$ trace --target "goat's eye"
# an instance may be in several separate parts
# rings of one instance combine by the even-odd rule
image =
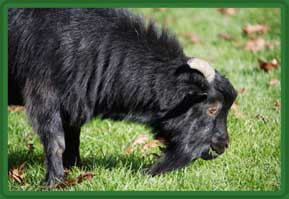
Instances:
[[[218,105],[214,105],[216,106],[212,106],[208,108],[207,112],[209,116],[215,116],[217,114],[218,110]]]

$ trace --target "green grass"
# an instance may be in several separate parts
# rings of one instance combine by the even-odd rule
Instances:
[[[64,188],[64,190],[94,191],[99,190],[177,190],[199,191],[228,190],[247,191],[276,191],[280,189],[280,110],[274,106],[275,101],[280,99],[280,85],[272,86],[268,84],[271,79],[280,79],[280,68],[276,70],[266,73],[258,68],[258,58],[270,60],[274,58],[280,61],[280,13],[278,9],[242,9],[234,16],[224,16],[215,9],[169,9],[160,12],[156,9],[132,9],[136,12],[143,13],[145,17],[153,18],[161,24],[167,22],[166,26],[176,33],[184,47],[186,54],[208,59],[216,69],[228,77],[237,90],[245,88],[245,92],[239,94],[237,101],[238,105],[237,111],[231,111],[228,120],[228,129],[230,136],[230,147],[223,155],[212,161],[197,160],[186,168],[153,178],[142,174],[142,170],[154,162],[154,158],[138,151],[130,155],[125,155],[124,151],[128,144],[140,133],[150,134],[150,129],[142,125],[128,122],[116,122],[109,120],[101,120],[97,118],[83,126],[81,136],[81,154],[83,166],[79,168],[73,168],[68,177],[72,178],[87,171],[92,172],[96,175],[92,179],[70,187]],[[34,131],[28,123],[24,112],[10,112],[8,128],[9,132],[8,148],[9,156],[9,168],[18,167],[21,163],[26,162],[24,170],[26,185],[21,185],[10,178],[8,186],[10,190],[41,190],[40,183],[44,175],[42,147],[36,134],[29,138],[24,137]],[[265,49],[255,53],[244,50],[243,46],[249,38],[242,33],[242,27],[247,24],[258,24],[256,23],[267,24],[270,28],[268,32],[259,36],[272,43],[277,43],[273,49]],[[188,32],[196,33],[200,38],[202,42],[195,44],[181,35]],[[217,34],[226,32],[236,38],[232,41],[226,41],[219,38]],[[27,147],[27,143],[33,143],[35,149],[30,153]]]

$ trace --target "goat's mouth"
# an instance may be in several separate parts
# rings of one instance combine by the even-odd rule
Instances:
[[[202,151],[201,157],[202,159],[207,160],[211,160],[216,158],[220,155],[224,153],[225,149],[225,147],[223,148],[212,145],[208,148],[208,149],[203,152]]]

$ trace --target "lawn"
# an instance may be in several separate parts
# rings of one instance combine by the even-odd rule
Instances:
[[[276,9],[241,9],[231,15],[222,13],[216,9],[132,9],[137,13],[141,13],[147,18],[152,18],[160,24],[164,25],[175,33],[184,47],[185,53],[192,56],[206,58],[219,71],[228,77],[239,93],[236,103],[230,113],[228,119],[228,129],[230,136],[230,145],[228,150],[220,157],[212,161],[198,160],[187,167],[158,177],[151,177],[143,174],[143,170],[153,163],[156,159],[151,153],[159,153],[158,149],[136,150],[128,155],[124,152],[134,138],[143,133],[149,135],[151,130],[147,127],[136,123],[95,119],[83,126],[81,136],[81,152],[82,164],[81,168],[74,167],[68,174],[68,178],[74,179],[81,174],[89,172],[94,174],[93,178],[61,188],[54,190],[88,191],[107,190],[127,190],[212,191],[278,191],[280,187],[280,110],[279,101],[281,96],[280,79],[280,67],[266,72],[260,69],[258,59],[269,61],[275,59],[280,63],[280,11]],[[33,131],[26,118],[24,110],[10,111],[8,117],[8,149],[9,169],[17,168],[25,161],[20,182],[9,177],[9,190],[42,190],[40,183],[44,176],[42,147],[37,136]],[[268,26],[268,31],[247,35],[242,32],[242,28],[249,24],[263,24]],[[252,49],[245,44],[249,41],[254,41],[257,37],[267,43],[258,49]],[[227,34],[225,38],[219,36],[222,32]],[[258,41],[253,48],[259,45]]]

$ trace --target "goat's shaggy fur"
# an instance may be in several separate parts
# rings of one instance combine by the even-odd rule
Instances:
[[[78,164],[80,160],[79,149],[79,136],[81,126],[95,116],[106,117],[117,119],[127,119],[144,123],[151,126],[156,136],[165,139],[167,146],[164,156],[156,165],[151,168],[150,173],[154,175],[167,171],[182,167],[197,158],[211,159],[216,157],[209,152],[210,148],[221,154],[228,144],[228,136],[226,130],[226,123],[227,113],[236,96],[236,92],[227,79],[216,72],[214,81],[209,83],[199,71],[190,68],[187,63],[189,58],[184,55],[181,47],[173,35],[166,30],[158,30],[152,22],[146,24],[141,17],[136,16],[124,9],[9,9],[9,104],[24,104],[34,130],[39,134],[44,147],[47,173],[45,182],[51,186],[57,179],[62,180],[64,175],[63,168]],[[212,104],[218,104],[219,111],[211,116],[207,111]]]

